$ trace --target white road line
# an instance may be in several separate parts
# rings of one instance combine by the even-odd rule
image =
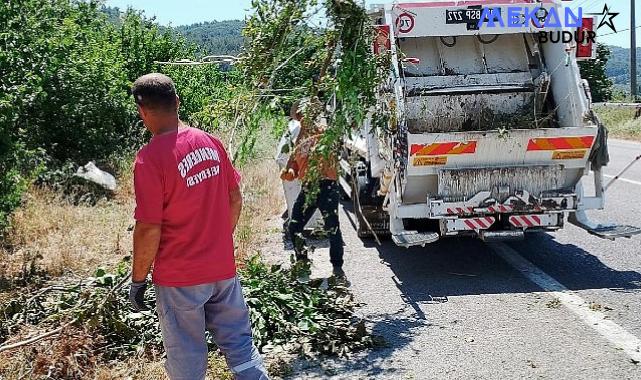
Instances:
[[[641,182],[628,179],[622,178],[620,178],[616,180],[641,186]],[[608,175],[604,175],[604,177],[609,178],[615,178],[615,176]]]
[[[608,319],[603,312],[592,310],[586,301],[524,258],[515,250],[503,243],[488,243],[488,246],[498,255],[510,265],[516,269],[533,282],[552,295],[559,299],[561,303],[582,319],[586,324],[594,329],[609,341],[612,345],[626,353],[630,358],[636,361],[641,361],[641,340],[627,331],[619,325]]]

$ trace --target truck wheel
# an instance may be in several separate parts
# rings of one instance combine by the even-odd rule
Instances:
[[[360,238],[371,238],[373,237],[371,232],[368,228],[365,220],[365,216],[363,215],[362,210],[360,203],[359,191],[356,185],[354,180],[351,181],[352,187],[352,201],[354,214],[356,217],[355,221],[356,225],[357,236]]]

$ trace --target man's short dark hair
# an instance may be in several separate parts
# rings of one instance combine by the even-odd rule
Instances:
[[[177,107],[175,85],[172,79],[164,74],[156,73],[151,73],[138,78],[134,83],[132,87],[132,93],[136,103],[142,107],[153,110],[162,111],[175,111]]]

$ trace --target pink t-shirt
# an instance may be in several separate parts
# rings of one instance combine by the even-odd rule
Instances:
[[[181,128],[176,132],[156,136],[138,152],[135,163],[134,176],[136,199],[135,219],[139,222],[162,225],[160,246],[155,259],[153,273],[153,282],[161,286],[180,287],[198,285],[233,278],[236,273],[231,223],[229,192],[238,188],[241,176],[232,165],[222,144],[218,139],[198,129],[188,127]]]

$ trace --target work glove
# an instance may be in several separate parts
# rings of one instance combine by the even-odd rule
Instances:
[[[285,168],[285,169],[282,170],[280,174],[280,177],[282,180],[290,182],[295,180],[296,178],[296,174],[294,170],[290,168],[290,169]]]
[[[145,304],[144,299],[145,292],[147,288],[147,281],[141,282],[132,282],[130,286],[129,295],[129,300],[133,308],[136,312],[147,311],[149,310]]]

